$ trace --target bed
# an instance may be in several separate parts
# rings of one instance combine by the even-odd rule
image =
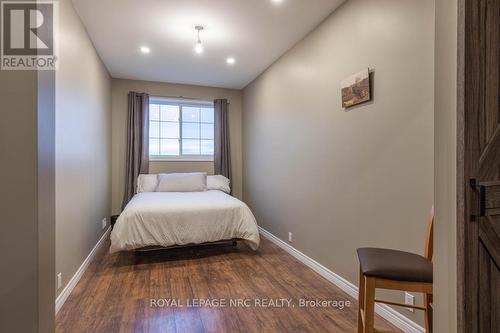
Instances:
[[[221,190],[210,190],[183,192],[170,191],[166,192],[149,191],[141,191],[139,182],[138,187],[139,191],[127,205],[119,217],[111,233],[111,253],[155,247],[167,248],[177,246],[213,243],[225,240],[242,240],[253,250],[257,249],[260,241],[257,223],[252,213],[246,204]]]

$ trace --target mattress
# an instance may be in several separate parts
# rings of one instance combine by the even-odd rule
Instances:
[[[246,204],[235,198],[221,191],[206,191],[202,192],[146,192],[136,194],[121,213],[112,231],[110,252],[112,253],[154,246],[166,247],[180,245],[198,244],[223,240],[238,239],[244,240],[252,250],[257,250],[260,241],[257,223],[252,213]]]

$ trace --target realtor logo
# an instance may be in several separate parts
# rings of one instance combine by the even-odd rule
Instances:
[[[56,9],[57,3],[52,1],[1,1],[1,70],[51,70],[55,69],[57,57],[55,51]]]

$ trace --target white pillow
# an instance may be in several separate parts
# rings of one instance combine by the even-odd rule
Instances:
[[[207,185],[207,173],[171,173],[169,174],[158,174],[158,184],[156,188],[156,192],[197,192],[206,191]]]
[[[142,174],[138,176],[136,193],[148,192],[155,192],[156,188],[158,184],[158,175],[156,174]]]
[[[212,176],[207,176],[207,189],[210,190],[219,190],[229,194],[231,192],[230,185],[230,180],[227,178],[221,175],[214,175]]]

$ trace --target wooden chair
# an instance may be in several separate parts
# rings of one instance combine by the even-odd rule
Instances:
[[[434,212],[432,208],[428,224],[424,256],[401,251],[377,248],[361,248],[357,249],[360,266],[359,291],[358,333],[374,333],[374,313],[375,303],[381,303],[412,308],[425,311],[425,325],[427,333],[432,332],[432,303],[433,281],[432,259],[433,253],[433,231]],[[377,288],[422,293],[424,294],[424,306],[416,306],[375,299],[375,292]]]

